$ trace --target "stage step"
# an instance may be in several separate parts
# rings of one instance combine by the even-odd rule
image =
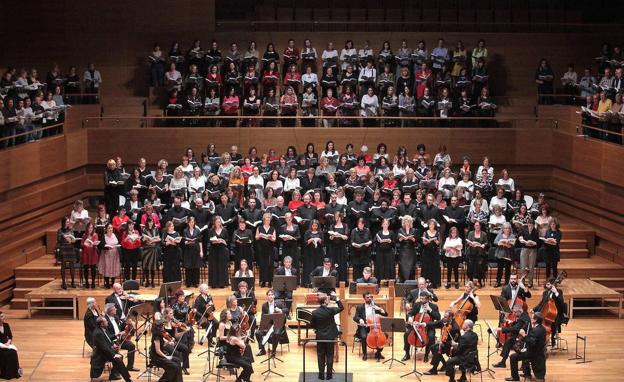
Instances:
[[[562,259],[565,258],[585,258],[589,257],[589,252],[586,248],[578,249],[580,248],[575,248],[573,249],[560,249],[560,254]]]
[[[587,248],[587,240],[585,239],[567,239],[567,238],[561,240],[561,249],[572,249]]]
[[[26,294],[33,290],[31,289],[33,288],[14,288],[13,291],[13,299],[20,298],[25,298]]]
[[[54,277],[27,277],[16,279],[16,288],[28,288],[33,289],[44,285],[55,279]]]
[[[617,288],[621,289],[624,288],[624,277],[591,277],[591,281],[592,280],[605,286],[612,289],[617,289]]]
[[[11,309],[27,310],[28,306],[28,300],[25,298],[13,298],[11,302]],[[43,300],[39,299],[31,299],[31,306],[41,306],[43,302]]]

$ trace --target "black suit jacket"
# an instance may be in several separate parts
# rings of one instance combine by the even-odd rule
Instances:
[[[282,265],[281,267],[278,267],[275,271],[275,275],[278,275],[285,276],[286,272],[285,273],[285,269]],[[297,276],[297,269],[291,267],[291,275],[293,276]]]
[[[502,288],[501,295],[505,300],[510,300],[512,297],[512,291],[509,283]],[[529,289],[526,293],[521,287],[518,291],[517,298],[518,296],[521,300],[526,301],[526,299],[531,297],[531,292]]]
[[[526,331],[530,322],[530,318],[527,312],[523,312],[516,320],[511,326],[502,328],[502,333],[511,333],[514,340],[517,336],[520,330],[523,329]]]
[[[359,284],[378,284],[378,280],[373,276],[371,276],[367,281],[362,277],[359,278],[354,281]]]
[[[429,314],[431,319],[434,320],[439,320],[441,319],[441,315],[439,311],[439,309],[437,305],[430,302],[429,305],[432,310],[432,311],[427,314]],[[412,317],[420,313],[420,308],[421,310],[422,303],[418,302],[414,304],[412,308],[408,314],[408,316]]]
[[[323,276],[323,267],[321,266],[317,266],[310,274],[310,279],[311,279],[316,276]],[[331,269],[329,276],[333,276],[335,277],[337,276],[337,272],[335,269]]]
[[[458,345],[454,356],[460,357],[465,356],[469,353],[477,350],[478,340],[478,335],[471,330],[466,332],[460,337],[458,341]]]
[[[526,345],[527,347],[527,351],[535,355],[539,355],[543,356],[545,351],[546,343],[546,330],[543,325],[538,325],[531,328],[525,338]]]
[[[122,312],[127,316],[131,307],[135,305],[136,304],[132,302],[127,299],[119,299],[121,300],[121,304],[119,303],[117,298],[115,297],[115,293],[110,294],[107,298],[106,296],[105,303],[112,303],[115,305],[116,309],[116,317],[120,319],[122,315]]]
[[[420,290],[417,288],[410,291],[407,296],[406,299],[410,303],[418,301],[420,296]],[[437,302],[438,301],[438,297],[433,290],[434,289],[427,288],[427,292],[431,295],[431,298],[433,302]]]
[[[312,313],[311,326],[316,330],[316,338],[322,340],[335,340],[339,334],[338,328],[334,320],[334,316],[342,311],[344,307],[341,301],[337,301],[337,307],[322,306],[316,309]]]
[[[114,328],[111,322],[111,318],[107,315],[105,316],[108,322],[108,325],[106,329],[106,333],[108,334],[109,338],[114,339],[116,335],[115,334]],[[115,322],[116,322],[120,332],[121,332],[125,329],[124,323],[120,318],[114,317]]]
[[[93,365],[101,365],[103,366],[106,361],[111,362],[117,353],[113,348],[113,345],[110,339],[107,335],[101,328],[97,328],[93,333],[93,337],[94,351],[92,361]]]

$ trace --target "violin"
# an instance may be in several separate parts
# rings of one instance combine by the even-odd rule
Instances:
[[[133,320],[129,318],[126,322],[125,327],[124,325],[124,330],[119,333],[117,339],[115,339],[114,343],[118,345],[120,345],[127,341],[131,340],[132,336],[134,335],[136,331],[134,322]]]
[[[454,319],[449,319],[444,325],[441,330],[440,345],[438,348],[440,354],[442,354],[443,347],[442,345],[446,343],[449,340],[453,341],[453,338],[451,332],[452,332]],[[448,348],[447,355],[450,356],[453,350],[452,346]]]
[[[367,325],[370,329],[366,339],[367,346],[372,349],[382,349],[387,341],[387,337],[381,329],[380,316],[377,316],[376,312],[379,308],[373,304],[372,317],[367,318]]]
[[[431,321],[430,315],[425,311],[414,316],[414,322],[413,326],[414,330],[409,333],[408,338],[408,343],[415,347],[425,347],[428,343],[429,339],[427,335],[426,327],[422,325],[427,323]]]
[[[178,329],[182,331],[188,331],[189,329],[189,328],[186,324],[175,319],[173,319],[171,323],[171,326]]]
[[[174,340],[174,338],[163,328],[161,332],[159,334],[162,338],[169,342],[173,342]]]
[[[250,318],[246,311],[244,310],[242,310],[240,317],[240,325],[241,331],[243,331],[245,332],[249,330],[250,326]]]
[[[191,309],[188,314],[187,319],[188,326],[192,326],[191,327],[195,324],[195,320],[196,314],[197,313],[196,309]]]

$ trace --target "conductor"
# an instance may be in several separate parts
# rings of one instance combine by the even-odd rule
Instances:
[[[337,307],[329,307],[330,296],[322,293],[319,296],[320,307],[316,309],[312,312],[311,326],[316,332],[316,340],[327,340],[334,341],[340,335],[334,316],[342,311],[344,307],[336,294],[332,292],[331,299],[336,301]],[[331,380],[333,371],[333,362],[335,342],[317,342],[317,356],[319,373],[318,380]]]

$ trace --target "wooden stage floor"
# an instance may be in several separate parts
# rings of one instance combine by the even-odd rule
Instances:
[[[20,350],[20,360],[25,372],[23,380],[42,381],[86,381],[89,377],[89,349],[87,345],[86,358],[82,358],[83,334],[82,320],[72,320],[67,313],[55,312],[40,312],[35,314],[33,319],[28,319],[25,310],[4,310],[12,327],[16,344]],[[583,382],[588,381],[615,381],[621,379],[621,349],[624,344],[624,320],[618,320],[614,309],[607,313],[584,311],[575,317],[565,329],[561,337],[568,342],[568,351],[554,351],[547,361],[547,381]],[[385,365],[370,359],[366,363],[359,358],[357,345],[353,353],[351,349],[353,338],[351,334],[344,337],[348,345],[348,368],[355,381],[395,381],[402,375],[410,371],[413,365],[395,364],[391,370]],[[289,333],[290,348],[284,347],[280,356],[285,362],[277,365],[277,371],[285,375],[283,379],[277,376],[268,377],[274,381],[280,380],[287,381],[297,380],[302,367],[303,349],[297,345],[297,335],[295,329]],[[487,364],[487,341],[486,327],[482,320],[486,319],[493,327],[496,323],[497,314],[488,298],[488,294],[499,294],[499,289],[487,287],[479,291],[483,306],[480,313],[482,332],[486,337],[481,340],[479,350],[482,366]],[[206,358],[196,356],[205,348],[197,345],[191,358],[191,376],[185,376],[185,381],[201,381]],[[576,333],[587,337],[587,356],[591,363],[579,364],[567,359],[574,356]],[[453,288],[449,290],[442,288],[437,291],[440,309],[444,309],[461,293]],[[79,290],[64,293],[78,294],[82,305],[87,295],[94,295],[100,300],[111,292],[102,288],[95,290]],[[309,345],[306,353],[307,371],[316,371],[316,359],[314,345]],[[495,380],[484,374],[484,381],[501,381],[510,376],[509,369],[496,369]],[[211,290],[219,309],[229,290]],[[260,373],[266,369],[266,364],[259,365],[259,358],[254,365],[255,371],[253,381],[264,380]],[[534,297],[528,302],[531,307],[536,304],[542,291],[542,287],[533,287]],[[402,355],[402,337],[398,336],[395,347],[395,357],[400,359]],[[353,333],[352,312],[343,318],[349,327],[346,331]],[[340,361],[335,368],[337,373],[344,369],[344,350],[341,349]],[[447,381],[444,375],[422,377],[427,381]],[[419,355],[417,370],[424,371],[430,367],[422,363],[422,355]],[[137,356],[136,368],[144,369],[145,358]],[[394,302],[394,316],[401,317],[398,298]],[[360,296],[346,296],[351,305],[362,300]],[[260,304],[264,299],[264,289],[257,289]],[[388,287],[383,287],[379,301],[388,293]],[[491,363],[499,362],[499,355],[492,355]],[[305,289],[296,292],[297,299],[301,299]],[[141,293],[158,293],[157,290],[145,289]],[[391,352],[387,347],[383,354],[389,359]],[[257,346],[252,343],[253,352],[257,353]],[[575,280],[564,280],[564,291],[567,283]],[[416,379],[413,375],[405,380]],[[230,376],[225,380],[234,380]],[[51,287],[59,287],[52,283]],[[477,327],[476,333],[481,334]]]
[[[63,319],[22,319],[14,316],[18,315],[23,316],[23,312],[5,311],[13,331],[15,344],[19,349],[20,362],[25,371],[22,380],[35,381],[61,381],[68,382],[79,381],[83,382],[89,380],[89,350],[82,358],[83,330],[82,321]],[[621,380],[621,349],[624,342],[624,320],[599,318],[595,319],[582,318],[571,321],[569,326],[565,327],[562,337],[568,341],[569,352],[559,351],[551,354],[547,361],[547,381],[576,382]],[[404,365],[397,364],[389,371],[388,366],[369,359],[366,363],[359,358],[357,348],[351,353],[351,338],[348,338],[348,371],[354,374],[354,381],[378,381],[383,382],[398,381],[399,376],[411,370],[412,364]],[[296,345],[296,334],[290,333],[290,351],[284,346],[284,353],[279,356],[286,362],[277,365],[277,371],[285,375],[285,379],[272,375],[268,380],[289,382],[297,379],[302,367],[302,347]],[[587,355],[591,363],[581,364],[567,360],[574,355],[574,340],[577,333],[588,337]],[[206,358],[196,356],[204,348],[197,345],[191,357],[191,376],[185,376],[185,381],[201,381]],[[314,346],[309,346],[306,353],[308,371],[316,371]],[[495,380],[484,374],[484,381],[503,381],[505,377],[509,377],[509,369],[496,369]],[[264,380],[260,374],[265,368],[266,363],[260,366],[258,358],[254,365],[255,371],[253,381]],[[482,365],[486,365],[487,340],[480,343],[479,348]],[[422,377],[424,381],[447,381],[446,377],[442,375]],[[137,356],[136,366],[143,370],[145,360],[142,356]],[[337,373],[343,370],[344,364],[342,353],[341,360],[335,367]],[[400,359],[402,345],[397,338],[396,357]],[[417,369],[425,372],[426,366],[422,365],[420,355]],[[387,359],[391,355],[388,348],[383,351]],[[491,362],[497,362],[500,358],[494,355]],[[408,381],[417,379],[411,376],[404,379]],[[229,376],[225,381],[234,381]],[[254,353],[258,350],[253,343]],[[138,373],[132,373],[135,380]],[[214,381],[217,377],[209,377]]]

